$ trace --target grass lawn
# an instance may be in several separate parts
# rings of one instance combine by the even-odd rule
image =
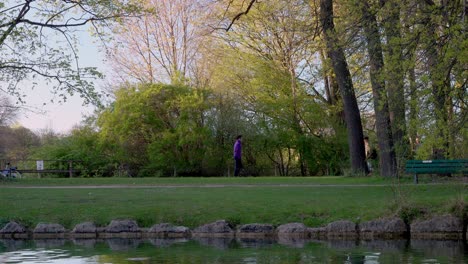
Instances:
[[[35,176],[28,175],[28,177],[17,180],[8,180],[0,181],[0,187],[5,186],[17,185],[32,186],[55,186],[84,185],[198,185],[221,184],[262,184],[260,185],[283,184],[299,185],[306,184],[337,185],[388,184],[396,183],[394,179],[388,179],[381,177],[356,177],[334,176],[308,177],[164,177],[160,178],[156,177],[142,178],[120,178],[116,177],[110,178],[43,178],[39,179]],[[400,179],[400,183],[406,183],[411,184],[414,180],[410,177],[405,177]],[[420,182],[422,183],[431,181],[426,177],[420,177]]]
[[[141,227],[149,227],[154,224],[164,222],[193,227],[220,219],[225,219],[234,224],[259,223],[269,223],[277,225],[290,222],[302,222],[309,226],[320,226],[336,220],[346,219],[357,222],[393,215],[404,205],[411,209],[399,213],[418,214],[421,210],[429,214],[440,214],[450,212],[452,206],[457,201],[466,204],[468,200],[468,186],[460,183],[423,184],[417,185],[408,184],[396,185],[393,181],[380,178],[318,177],[302,178],[261,177],[257,178],[103,178],[95,179],[24,179],[0,183],[0,226],[10,220],[16,220],[31,227],[40,222],[53,222],[62,224],[71,229],[75,224],[86,221],[94,221],[100,225],[107,225],[112,219],[128,218],[137,220]],[[122,185],[121,188],[104,188],[104,185]],[[205,185],[219,184],[223,187],[210,188]],[[79,184],[81,188],[61,188],[56,186],[68,187]],[[57,187],[52,189],[36,188],[42,186]],[[34,188],[11,188],[29,186]],[[129,188],[137,185],[140,188]],[[403,181],[410,183],[411,179]]]

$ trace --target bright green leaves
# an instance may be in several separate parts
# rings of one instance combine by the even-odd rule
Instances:
[[[184,86],[149,84],[120,90],[116,93],[117,97],[112,107],[104,111],[98,122],[101,129],[101,138],[114,148],[114,153],[121,153],[116,156],[120,163],[127,163],[131,165],[140,167],[140,175],[146,175],[151,171],[152,175],[175,175],[199,172],[204,150],[204,143],[207,133],[203,123],[204,112],[207,110],[206,99],[207,94],[202,90],[197,90]]]

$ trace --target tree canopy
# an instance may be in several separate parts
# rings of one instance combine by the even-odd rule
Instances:
[[[108,57],[114,72],[114,101],[96,113],[92,120],[45,148],[38,148],[37,153],[65,158],[60,149],[100,170],[95,175],[167,176],[184,175],[232,175],[232,146],[236,135],[243,134],[245,175],[330,175],[368,172],[364,137],[368,137],[379,175],[393,177],[401,174],[406,159],[445,159],[464,158],[468,157],[467,98],[467,70],[466,6],[463,1],[415,1],[297,0],[247,1],[243,0],[201,1],[159,1],[145,0],[140,3],[147,12],[143,16],[129,17],[135,6],[116,2],[61,2],[56,6],[48,1],[27,1],[20,5],[2,5],[0,14],[6,22],[1,27],[1,51],[8,56],[0,59],[0,80],[8,82],[10,92],[17,91],[16,84],[31,73],[57,81],[56,92],[78,92],[88,98],[96,98],[86,76],[98,74],[91,69],[82,69],[73,63],[74,57],[49,42],[39,42],[49,31],[66,40],[65,45],[73,52],[73,26],[90,23],[99,32],[99,24],[117,17],[126,17],[112,27]],[[30,22],[26,16],[30,12],[39,16],[39,22]],[[26,59],[18,55],[18,48],[30,51]],[[28,66],[17,71],[11,64]]]
[[[102,35],[105,26],[122,18],[134,15],[138,8],[129,1],[77,1],[23,0],[19,1],[1,0],[0,6],[0,75],[1,91],[14,96],[21,102],[25,94],[23,86],[35,87],[41,82],[50,87],[51,92],[63,100],[74,94],[80,95],[87,102],[100,103],[98,94],[91,80],[102,76],[94,67],[82,67],[78,57],[77,46],[78,39],[76,34],[80,31],[86,30],[86,26],[90,26],[95,34]]]

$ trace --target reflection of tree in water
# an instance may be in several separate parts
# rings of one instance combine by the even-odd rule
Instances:
[[[153,245],[157,247],[169,247],[177,243],[185,243],[189,241],[188,239],[184,238],[163,238],[165,239],[159,238],[153,238],[148,241]]]
[[[447,262],[454,262],[459,259],[468,258],[468,246],[466,242],[459,240],[419,240],[415,239],[410,241],[410,248],[412,253],[416,253],[420,254],[426,258],[431,258],[440,259],[442,258],[447,259]],[[464,260],[467,261],[467,259]]]
[[[466,242],[460,241],[441,241],[419,240],[407,241],[403,240],[369,241],[349,241],[340,243],[327,241],[315,241],[307,243],[301,248],[283,245],[266,240],[262,240],[257,243],[253,238],[243,241],[232,239],[212,239],[197,240],[173,239],[167,242],[153,239],[110,239],[102,240],[98,239],[80,240],[26,240],[0,239],[0,259],[5,256],[7,261],[10,255],[27,248],[29,256],[34,255],[40,256],[45,260],[53,259],[58,256],[64,260],[77,256],[84,259],[89,258],[90,262],[119,264],[134,263],[148,264],[153,263],[178,263],[182,264],[203,263],[212,264],[251,263],[290,264],[324,263],[339,264],[404,263],[419,263],[431,259],[443,263],[465,263],[467,259],[468,248]]]
[[[64,239],[36,239],[38,240],[34,240],[37,248],[61,248],[65,246],[66,240]]]
[[[239,238],[238,237],[237,242],[242,248],[262,248],[274,245],[277,243],[275,239],[271,238],[254,238]]]
[[[83,239],[77,238],[72,240],[74,245],[81,247],[92,249],[93,248],[96,246],[97,240],[95,239]]]
[[[26,246],[31,243],[25,243],[27,242],[23,240],[9,239],[0,239],[0,252],[14,251],[25,247]]]
[[[219,237],[221,238],[211,237],[197,237],[193,239],[199,243],[201,244],[199,245],[214,247],[214,248],[226,250],[231,247],[235,247],[234,243],[233,245],[234,239],[232,238],[225,238]]]
[[[108,245],[111,250],[120,251],[127,251],[137,249],[142,240],[136,239],[116,238],[106,239]]]

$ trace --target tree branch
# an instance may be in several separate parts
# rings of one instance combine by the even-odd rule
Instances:
[[[231,20],[231,22],[225,30],[227,32],[229,31],[235,22],[236,21],[242,16],[245,15],[247,15],[250,10],[251,9],[253,5],[257,0],[250,0],[250,2],[246,10],[245,11],[238,14]]]
[[[2,46],[2,45],[7,37],[8,37],[16,26],[16,25],[20,23],[21,19],[22,18],[29,12],[30,8],[30,3],[33,1],[31,0],[26,0],[26,2],[21,10],[18,15],[16,19],[9,24],[8,23],[1,26],[4,26],[9,25],[8,29],[7,29],[1,37],[0,40],[0,46]]]
[[[122,17],[121,15],[112,15],[114,16],[102,17],[96,17],[88,18],[78,23],[68,23],[68,21],[72,20],[70,19],[64,24],[49,24],[40,22],[32,21],[28,19],[21,19],[20,18],[19,23],[24,23],[42,27],[51,28],[62,28],[77,27],[85,25],[90,22],[98,21],[102,21],[110,19]]]

